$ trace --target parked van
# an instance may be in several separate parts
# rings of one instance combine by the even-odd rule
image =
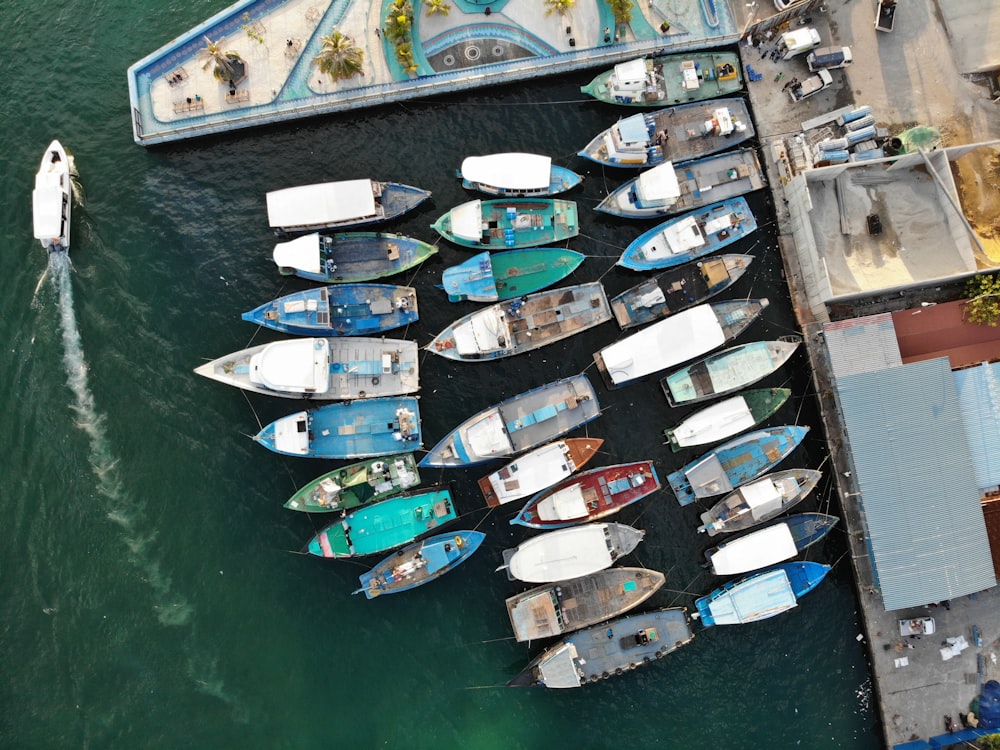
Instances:
[[[779,38],[777,45],[778,53],[782,60],[787,60],[798,54],[817,48],[821,45],[820,35],[815,28],[803,28],[783,33]]]
[[[853,60],[851,48],[844,45],[844,47],[827,47],[819,48],[809,53],[806,58],[806,62],[810,71],[815,72],[820,69],[826,69],[843,68],[851,64]]]

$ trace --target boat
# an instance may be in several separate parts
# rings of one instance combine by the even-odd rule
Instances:
[[[616,264],[633,270],[642,271],[667,269],[694,261],[748,236],[757,229],[757,222],[744,198],[736,197],[666,221],[642,233],[628,245]]]
[[[738,336],[759,317],[770,301],[766,298],[701,304],[667,317],[600,350],[592,356],[608,388],[614,388],[692,359],[722,345]]]
[[[737,54],[728,52],[692,51],[683,54],[634,59],[617,65],[599,75],[587,85],[581,87],[581,91],[603,102],[638,107],[649,107],[703,100],[735,93],[743,88],[741,65]]]
[[[757,341],[729,348],[706,357],[669,374],[661,379],[661,385],[671,406],[695,403],[733,393],[757,382],[778,369],[790,358],[802,340],[800,336],[787,336],[773,341]]]
[[[328,283],[354,283],[370,281],[394,275],[412,269],[437,252],[437,248],[425,242],[399,234],[367,232],[353,232],[329,235],[311,234],[275,245],[272,257],[282,275],[293,275],[310,280]]]
[[[653,218],[691,211],[763,188],[767,184],[756,152],[752,149],[739,149],[683,163],[665,162],[642,173],[618,187],[601,201],[595,210],[626,218]]]
[[[665,608],[626,616],[572,633],[555,645],[545,650],[507,684],[511,687],[539,686],[553,689],[574,688],[624,673],[664,657],[694,639],[685,608]]]
[[[716,575],[736,575],[753,571],[791,559],[807,547],[823,538],[838,521],[837,517],[820,513],[803,513],[788,517],[781,522],[721,543],[705,552],[710,570]]]
[[[457,515],[449,489],[435,488],[389,498],[357,509],[323,529],[310,540],[303,551],[315,556],[327,558],[349,558],[385,552],[409,543],[418,537],[456,518]]]
[[[546,384],[514,396],[467,419],[444,438],[420,461],[420,466],[454,467],[474,465],[495,459],[506,458],[539,446],[591,421],[600,415],[600,407],[595,390],[586,375],[581,374]]]
[[[698,532],[707,532],[709,536],[745,530],[770,520],[784,513],[807,497],[817,484],[823,473],[817,470],[800,468],[771,473],[743,485],[727,495],[709,510],[701,514],[702,525],[698,527]]]
[[[582,263],[586,256],[581,253],[562,248],[540,247],[491,253],[487,251],[478,254],[460,264],[445,269],[442,275],[442,288],[447,292],[449,301],[497,302],[540,291],[566,278]]]
[[[593,138],[577,155],[608,167],[635,168],[649,167],[670,162],[683,162],[716,153],[745,142],[754,137],[755,132],[746,102],[740,97],[676,105],[652,112],[638,113],[622,119]]]
[[[565,192],[582,183],[582,176],[564,167],[553,165],[551,157],[536,154],[514,152],[465,157],[457,176],[462,178],[463,188],[501,197],[545,197]]]
[[[712,297],[729,288],[742,277],[753,260],[753,255],[728,254],[680,265],[645,280],[612,298],[609,302],[617,323],[624,330],[653,322],[705,302]]]
[[[267,192],[266,199],[269,226],[278,234],[285,234],[370,225],[390,221],[417,207],[431,195],[430,191],[394,182],[386,182],[369,179],[357,179],[298,186]]]
[[[775,413],[791,395],[791,390],[786,388],[765,388],[749,390],[691,414],[679,424],[663,432],[672,450],[676,452],[685,448],[719,442],[758,425]]]
[[[665,575],[657,571],[635,567],[613,567],[588,575],[539,586],[506,599],[506,606],[516,641],[523,642],[551,637],[590,626],[622,614],[644,602],[665,584]]]
[[[797,447],[809,430],[809,426],[793,426],[788,425],[758,430],[741,435],[714,449],[669,475],[667,479],[681,506],[689,505],[696,500],[729,493],[737,487],[761,476],[774,467]]]
[[[507,357],[535,350],[585,331],[610,320],[612,313],[602,284],[598,281],[534,293],[475,311],[457,320],[436,336],[425,348],[445,358],[460,361],[485,361]]]
[[[497,570],[506,569],[509,579],[533,583],[548,583],[590,574],[610,567],[615,561],[632,552],[643,539],[645,532],[626,525],[615,523],[593,523],[550,531],[530,538],[514,548],[504,550],[502,554],[504,564]]]
[[[419,485],[420,479],[413,453],[408,453],[382,458],[374,458],[344,466],[324,474],[301,487],[284,505],[286,509],[314,513],[324,513],[349,510],[378,501]]]
[[[340,336],[377,334],[415,322],[419,319],[416,290],[410,287],[381,284],[345,284],[338,286],[312,288],[280,297],[242,314],[242,319],[267,328],[290,334],[309,336]]]
[[[477,199],[457,206],[439,218],[432,226],[441,236],[457,244],[478,249],[510,249],[532,247],[575,237],[579,232],[576,202],[558,199],[500,199],[485,201]]]
[[[418,390],[418,349],[415,342],[396,339],[351,337],[347,338],[308,338],[285,340],[255,346],[223,356],[194,369],[199,375],[249,391],[288,398],[304,398],[318,400],[342,400],[413,393]]]
[[[527,497],[543,490],[570,476],[590,460],[604,443],[604,439],[587,437],[553,441],[520,456],[500,469],[478,480],[479,485],[488,507],[495,507]]]
[[[42,158],[36,175],[32,195],[34,236],[48,252],[69,250],[70,242],[70,226],[72,203],[71,158],[58,140],[54,140],[49,144]]]
[[[812,591],[825,577],[832,567],[816,562],[801,561],[781,564],[738,580],[729,582],[707,595],[696,599],[697,614],[692,618],[699,618],[705,627],[720,625],[742,624],[767,619],[796,607],[798,599]]]
[[[421,425],[417,398],[405,396],[364,399],[329,404],[316,408],[297,412],[275,420],[260,430],[253,439],[270,450],[281,454],[311,458],[344,459],[377,457],[421,448]]]
[[[565,479],[554,486],[535,495],[509,523],[539,529],[555,529],[603,519],[640,500],[660,490],[662,486],[652,461],[639,461],[595,468]]]
[[[414,542],[384,559],[368,572],[360,576],[361,588],[352,593],[364,593],[369,600],[384,594],[389,594],[412,589],[435,580],[467,560],[480,546],[485,537],[483,532],[465,530],[452,533],[445,533]]]

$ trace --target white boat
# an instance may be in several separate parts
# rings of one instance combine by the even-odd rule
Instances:
[[[70,158],[58,140],[53,140],[46,150],[35,178],[35,183],[32,195],[34,237],[40,241],[43,248],[49,251],[68,251],[70,244],[70,225],[72,201],[71,164]]]
[[[816,486],[822,475],[821,471],[810,469],[792,469],[772,473],[739,487],[717,503],[709,510],[701,514],[702,525],[698,527],[698,532],[707,532],[709,536],[744,530],[767,521],[787,511],[805,498]]]
[[[463,181],[463,187],[492,195],[514,197],[549,196],[564,192],[581,183],[582,177],[569,169],[552,165],[551,157],[529,153],[511,152],[468,157],[463,160],[459,174]]]
[[[728,542],[710,551],[709,559],[710,567],[713,573],[720,576],[741,574],[785,561],[795,557],[798,553],[794,538],[787,524],[776,524]]]
[[[614,523],[598,523],[550,531],[529,539],[513,549],[503,550],[504,567],[511,579],[534,583],[548,583],[590,574],[610,567],[617,559],[632,552],[642,539],[645,532],[626,525]]]
[[[719,442],[751,428],[762,422],[777,411],[791,395],[791,390],[786,388],[749,390],[695,412],[687,417],[675,427],[663,431],[673,451],[678,451],[688,447],[703,445]]]
[[[280,233],[303,232],[368,225],[388,221],[414,208],[430,196],[431,192],[398,183],[376,181],[371,179],[357,179],[292,187],[268,192],[266,198],[269,226]]]
[[[546,489],[567,478],[590,460],[604,443],[603,438],[570,438],[549,443],[529,452],[510,462],[500,469],[479,480],[479,486],[489,507],[494,507],[524,498]]]

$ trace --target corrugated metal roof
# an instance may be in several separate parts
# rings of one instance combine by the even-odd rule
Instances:
[[[967,437],[975,468],[978,486],[982,491],[1000,485],[1000,364],[985,364],[978,367],[955,371],[954,375]]]
[[[823,330],[834,374],[838,378],[857,373],[877,371],[900,366],[902,363],[891,314],[886,313],[826,324]]]

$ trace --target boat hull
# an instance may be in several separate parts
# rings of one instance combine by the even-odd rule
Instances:
[[[617,560],[633,551],[643,539],[645,532],[626,525],[615,523],[596,523],[559,529],[530,538],[515,548],[504,550],[502,554],[504,564],[501,569],[506,569],[509,579],[531,583],[548,583],[590,574],[608,568]]]
[[[399,183],[370,180],[354,180],[341,182],[302,186],[267,192],[266,197],[270,227],[280,236],[326,230],[368,226],[393,220],[414,209],[430,197],[430,191]],[[341,210],[341,205],[356,199],[358,192],[370,191],[369,202],[355,201],[359,208],[355,212]]]
[[[710,568],[715,575],[736,575],[750,572],[788,560],[823,538],[839,521],[836,517],[819,513],[804,513],[788,517],[781,522],[747,533],[736,538],[719,544],[705,552]]]
[[[519,457],[495,472],[479,480],[478,484],[488,507],[497,507],[535,494],[566,478],[584,466],[598,451],[605,441],[598,438],[569,438],[545,445]]]
[[[766,388],[749,390],[738,395],[699,410],[674,427],[663,431],[674,453],[687,448],[719,442],[758,425],[778,411],[791,395],[791,390],[786,388]]]
[[[360,576],[361,588],[353,593],[363,592],[369,600],[384,594],[390,594],[413,589],[437,579],[467,560],[480,546],[485,537],[484,533],[476,531],[458,531],[434,536],[411,544],[378,563],[372,570]]]
[[[585,255],[567,249],[541,247],[491,253],[483,252],[458,265],[446,269],[442,276],[442,288],[447,292],[449,301],[497,302],[540,291],[560,281],[570,275],[584,261]]]
[[[68,252],[70,245],[70,226],[73,200],[71,175],[72,169],[71,158],[58,140],[54,140],[48,146],[40,162],[39,170],[36,174],[32,195],[33,213],[33,235],[48,252]]]
[[[350,510],[381,500],[419,485],[420,479],[414,456],[410,453],[367,460],[341,467],[326,473],[307,483],[294,494],[283,506],[291,510],[314,513],[326,513]]]
[[[827,565],[806,561],[780,564],[768,569],[728,583],[704,597],[697,599],[695,603],[703,625],[707,627],[718,625],[742,624],[771,618],[797,606],[798,600],[813,590],[823,579],[831,568]]]
[[[457,207],[440,217],[432,226],[443,238],[463,246],[479,249],[513,249],[534,247],[572,238],[580,232],[576,202],[558,199],[497,199],[486,201],[473,201]]]
[[[437,252],[437,248],[423,241],[402,235],[389,233],[353,232],[328,235],[308,235],[276,246],[272,256],[282,275],[293,275],[309,280],[335,284],[365,282],[387,277],[412,269]]]
[[[581,88],[581,92],[607,103],[633,107],[662,107],[666,105],[706,100],[735,93],[743,89],[742,68],[738,55],[733,53],[696,51],[688,54],[660,56],[643,59],[642,76],[632,76],[627,82],[616,74],[616,69],[605,71]],[[633,60],[630,67],[638,68]]]
[[[709,536],[746,530],[770,520],[786,512],[803,500],[812,492],[822,475],[821,471],[808,469],[793,469],[771,473],[739,487],[701,515],[702,525],[698,527],[698,532],[707,532]]]
[[[346,284],[339,286],[313,288],[283,296],[242,314],[242,319],[270,329],[295,335],[322,336],[372,335],[414,323],[419,319],[416,290],[411,287],[376,284]]]

